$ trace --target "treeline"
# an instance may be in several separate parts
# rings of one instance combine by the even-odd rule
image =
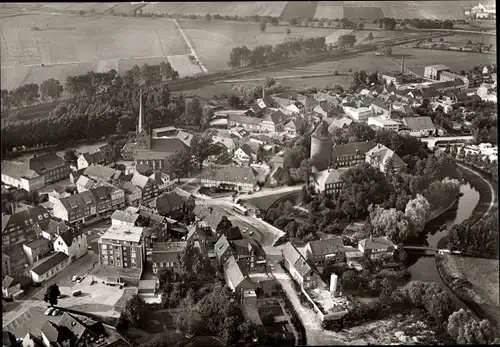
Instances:
[[[84,97],[77,97],[73,99],[63,101],[50,113],[48,117],[17,121],[2,120],[1,132],[3,153],[10,151],[15,147],[25,146],[29,148],[39,146],[73,142],[82,139],[94,139],[116,133],[124,133],[135,129],[139,105],[139,91],[137,87],[123,86],[109,88],[106,93]],[[172,125],[179,116],[184,113],[185,101],[183,97],[171,99],[169,90],[166,85],[156,85],[143,88],[143,105],[145,112],[145,127],[167,125]]]
[[[499,230],[498,210],[495,213],[477,223],[469,222],[465,222],[458,225],[454,225],[450,231],[449,236],[449,248],[453,251],[460,251],[461,253],[479,257],[494,258],[498,259]]]
[[[450,343],[467,344],[487,344],[498,343],[493,329],[487,320],[477,321],[470,311],[461,309],[457,311],[455,305],[450,296],[438,283],[434,282],[411,281],[403,287],[399,287],[393,290],[389,287],[382,291],[377,301],[358,304],[344,316],[338,320],[322,322],[322,327],[327,330],[332,330],[337,332],[369,322],[385,318],[398,313],[409,312],[413,309],[419,309],[423,311],[426,322],[432,325],[438,334],[445,334],[444,340]]]
[[[410,25],[418,29],[453,29],[454,25],[452,21],[450,20],[446,20],[442,21],[442,20],[420,19],[412,19],[408,21]]]
[[[59,80],[51,78],[41,83],[40,85],[33,83],[23,85],[13,90],[1,89],[1,95],[2,111],[25,106],[31,106],[41,101],[43,102],[51,100],[56,101],[60,98],[64,90],[70,93],[73,97],[82,96],[90,96],[103,93],[108,93],[114,89],[127,88],[134,88],[140,86],[150,86],[171,80],[176,80],[179,76],[178,72],[173,69],[170,63],[162,62],[157,65],[151,65],[145,64],[141,67],[135,65],[132,69],[128,70],[121,76],[113,69],[102,73],[90,71],[84,74],[73,76],[68,76],[63,86]],[[6,115],[8,118],[8,111]]]
[[[271,63],[297,56],[302,56],[307,54],[311,54],[323,52],[325,49],[325,37],[318,37],[316,38],[312,38],[292,40],[278,44],[274,46],[270,45],[258,46],[251,50],[245,46],[236,47],[231,51],[228,64],[231,68],[260,65],[261,64]]]

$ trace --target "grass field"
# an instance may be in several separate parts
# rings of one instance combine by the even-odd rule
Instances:
[[[499,268],[499,261],[494,259],[489,259],[444,255],[439,258],[437,263],[441,272],[454,289],[457,294],[476,305],[498,326],[500,322],[499,276],[498,270]],[[465,280],[470,283],[468,286],[460,285],[456,280]]]
[[[0,19],[1,41],[2,88],[13,89],[23,83],[39,83],[51,77],[64,81],[67,76],[84,73],[90,70],[98,71],[113,68],[124,71],[123,66],[130,67],[136,63],[137,58],[158,60],[159,57],[166,61],[168,56],[184,55],[189,52],[188,48],[173,22],[166,20],[158,20],[115,17],[93,18],[73,16],[28,15]],[[41,30],[35,31],[31,29],[36,26]],[[154,63],[146,60],[140,63]],[[128,59],[133,62],[128,64]],[[42,62],[45,66],[41,67]]]
[[[230,15],[231,16],[237,15],[242,17],[247,16],[259,15],[260,16],[272,16],[276,17],[280,16],[288,2],[284,1],[269,2],[264,1],[260,2],[180,2],[158,3],[151,3],[146,5],[143,9],[144,13],[151,13],[164,14],[162,13],[188,15],[192,14],[199,15],[204,15],[208,13],[213,15],[218,14],[222,16]]]

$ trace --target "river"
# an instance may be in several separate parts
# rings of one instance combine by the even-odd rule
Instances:
[[[472,212],[479,201],[479,192],[469,184],[465,184],[460,187],[462,195],[456,205],[439,217],[428,223],[425,229],[424,239],[420,240],[420,244],[428,245],[431,247],[437,247],[438,242],[447,235],[449,229],[455,224],[460,224],[471,216]],[[434,257],[411,254],[410,257],[410,262],[414,264],[410,268],[412,280],[429,281],[434,281],[438,283],[449,292],[453,300],[458,308],[468,308],[465,304],[445,285],[440,276],[437,269]]]

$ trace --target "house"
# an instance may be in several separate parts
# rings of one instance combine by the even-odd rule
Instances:
[[[189,198],[188,199],[178,194],[175,190],[169,193],[156,198],[146,205],[156,209],[161,216],[166,216],[170,218],[179,219],[183,218],[186,211],[187,205]]]
[[[122,147],[121,151],[121,155],[124,161],[125,160],[130,161],[134,160],[134,155],[136,147],[136,145],[135,141],[129,141]]]
[[[371,237],[361,240],[358,244],[358,249],[366,255],[373,259],[377,258],[382,259],[392,258],[394,253],[395,245],[386,237],[377,237],[369,236]]]
[[[235,292],[238,298],[241,298],[244,291],[247,290],[256,288],[255,284],[249,279],[248,275],[244,273],[234,256],[230,256],[226,261],[223,266],[223,271],[225,280],[229,288],[234,292]]]
[[[54,153],[49,153],[38,156],[35,156],[29,160],[29,168],[34,171],[40,176],[44,176],[45,184],[48,184],[62,180],[67,178],[71,170],[68,163]]]
[[[2,283],[2,294],[3,298],[12,298],[17,296],[23,293],[20,282],[13,278],[7,275],[3,280]]]
[[[111,187],[107,186],[102,186],[95,188],[89,190],[94,197],[94,201],[96,202],[96,215],[98,216],[102,214],[109,214],[113,207],[111,197]]]
[[[465,76],[459,75],[448,71],[444,71],[440,73],[440,76],[439,80],[444,82],[449,81],[454,81],[458,79],[462,80],[464,82],[464,86],[463,89],[466,90],[469,88],[469,81]]]
[[[337,128],[348,128],[353,121],[351,118],[345,117],[343,117],[339,119],[337,118],[331,119],[331,122],[328,128],[328,133],[333,134]],[[328,121],[330,118],[326,119],[324,121]]]
[[[215,245],[219,238],[212,230],[205,221],[197,222],[189,228],[189,232],[186,238],[186,241],[191,244],[198,242],[200,249],[203,254],[207,254],[209,258],[215,258],[216,256],[214,249],[215,249]]]
[[[344,109],[345,114],[352,118],[354,121],[361,122],[367,122],[368,118],[372,116],[373,112],[372,108],[368,107],[361,107],[357,108],[349,106],[343,106],[343,111]]]
[[[108,167],[100,165],[94,165],[88,167],[84,169],[83,174],[88,177],[96,181],[109,182],[119,179],[122,175],[121,171]]]
[[[81,175],[77,180],[75,184],[77,189],[78,194],[79,193],[90,190],[90,189],[99,184],[97,181],[90,178],[84,175]]]
[[[171,180],[169,175],[165,173],[159,172],[161,171],[157,171],[152,174],[149,177],[155,184],[158,190],[158,194],[172,191],[175,187],[175,183]]]
[[[240,266],[246,273],[265,272],[267,262],[266,258],[266,254],[259,242],[252,238],[243,238],[245,239],[240,239],[228,241],[230,244],[233,251],[232,255],[233,255]]]
[[[483,83],[477,90],[477,95],[482,98],[481,99],[486,101],[497,102],[497,90],[496,85]]]
[[[43,344],[47,347],[55,346],[62,347],[85,346],[113,346],[118,347],[129,346],[129,344],[116,334],[113,329],[99,321],[94,320],[82,315],[77,315],[64,312],[57,324],[48,319],[41,329]]]
[[[23,189],[29,192],[35,191],[40,189],[45,186],[45,179],[43,175],[40,175],[35,171],[29,168],[27,164],[19,162],[9,161],[2,161],[1,168],[1,179],[4,184],[14,187]]]
[[[85,169],[80,169],[82,170],[75,170],[70,173],[69,176],[71,184],[76,184],[77,181],[80,176],[84,174]]]
[[[440,64],[436,65],[426,66],[424,70],[424,77],[430,79],[436,80],[440,80],[440,76],[442,72],[451,72],[451,69],[447,66]]]
[[[304,122],[300,118],[296,118],[287,122],[284,126],[284,130],[288,135],[292,136],[296,136],[299,132],[303,130],[304,126]]]
[[[43,228],[42,227],[42,231],[41,235],[48,240],[53,243],[61,232],[64,232],[72,227],[67,224],[66,222],[54,220],[50,219],[48,225]]]
[[[201,183],[202,187],[216,187],[222,189],[235,191],[250,192],[256,191],[259,187],[258,174],[252,167],[235,167],[232,166],[228,167],[222,167],[209,170],[206,175],[202,176]]]
[[[276,111],[269,113],[264,116],[260,123],[261,129],[262,132],[271,133],[271,134],[282,130],[282,128],[283,124],[286,119],[285,115],[280,111]]]
[[[6,245],[2,245],[2,275],[8,275],[15,278],[20,276],[29,275],[28,265],[25,256],[23,247],[21,243],[8,246]]]
[[[87,239],[85,234],[78,230],[74,228],[70,228],[60,232],[56,238],[54,242],[54,250],[57,252],[61,252],[65,254],[69,257],[71,262],[84,256],[87,252]]]
[[[23,248],[26,259],[26,261],[30,267],[33,263],[37,262],[41,259],[46,255],[51,252],[52,248],[52,243],[47,239],[43,237],[38,237],[38,238],[30,242],[23,244]]]
[[[406,167],[407,165],[395,152],[385,146],[381,144],[377,144],[377,146],[373,148],[366,153],[366,162],[372,166],[379,169],[380,171],[385,173],[387,168],[388,163],[391,162],[394,170],[400,170]]]
[[[106,161],[104,156],[102,152],[98,151],[97,152],[91,153],[86,152],[81,154],[80,155],[77,159],[77,168],[78,170],[87,168],[88,167],[92,165],[98,165],[100,164],[105,165]]]
[[[317,113],[324,117],[328,117],[329,112],[336,106],[334,105],[333,105],[327,101],[320,101],[318,105],[312,110]]]
[[[124,191],[126,204],[130,206],[138,206],[142,199],[142,190],[138,187],[129,182],[120,181],[115,184],[122,189]]]
[[[229,128],[238,127],[242,127],[246,130],[250,131],[251,132],[260,132],[261,130],[261,119],[252,117],[237,115],[229,115],[228,118],[228,126]]]
[[[334,145],[331,152],[331,165],[335,168],[350,167],[355,166],[361,163],[365,162],[366,153],[371,149],[375,147],[377,143],[371,142],[354,142],[338,145]]]
[[[233,162],[234,161],[240,165],[248,165],[257,161],[257,156],[258,152],[255,152],[253,148],[248,144],[244,144],[234,152],[233,158]]]
[[[308,264],[306,260],[300,252],[293,246],[291,242],[288,242],[282,250],[282,254],[284,259],[284,265],[285,269],[289,272],[292,278],[298,283],[301,288],[309,288],[313,289],[317,287],[319,280],[320,282],[319,274]]]
[[[136,213],[133,213],[129,211],[115,210],[117,211],[114,211],[111,217],[111,221],[113,226],[117,226],[132,227],[136,226],[137,221],[140,217],[140,215]]]
[[[380,79],[384,81],[386,85],[392,85],[396,87],[396,88],[399,87],[404,84],[404,78],[403,74],[399,71],[388,71],[390,72],[381,73],[379,76]]]
[[[392,119],[385,116],[378,116],[376,117],[369,117],[367,123],[369,125],[384,129],[386,129],[398,132],[401,125],[398,121]]]
[[[40,227],[45,226],[48,222],[50,218],[48,211],[41,206],[37,206],[9,215],[2,215],[2,245],[7,245],[19,243],[27,241],[31,241],[41,234]]]
[[[73,195],[57,200],[53,205],[53,215],[57,218],[70,223],[83,223],[90,218],[97,214],[97,202],[91,191],[87,191]]]
[[[214,246],[214,250],[216,259],[219,265],[223,265],[227,261],[229,257],[235,254],[234,250],[233,250],[231,245],[225,236],[226,235],[222,235],[217,241]]]
[[[140,188],[142,193],[142,197],[141,197],[143,202],[148,200],[158,195],[158,188],[153,180],[146,176],[140,174],[136,172],[133,175],[130,180],[130,183]]]
[[[38,264],[35,265],[31,270],[31,277],[34,283],[41,283],[53,277],[60,272],[70,264],[70,258],[65,254],[61,252],[58,252],[48,257]]]
[[[457,79],[447,81],[431,83],[427,86],[432,87],[441,93],[446,91],[453,90],[466,90],[466,84],[463,79],[459,78],[455,78]]]
[[[318,193],[320,193],[326,196],[331,196],[339,193],[344,185],[344,183],[341,178],[342,174],[348,170],[346,168],[334,169],[330,169],[325,170],[321,171],[316,174],[314,180],[314,190]]]
[[[306,258],[310,261],[316,266],[325,266],[329,262],[342,262],[345,258],[344,245],[342,237],[334,237],[326,239],[311,241],[307,244],[305,249],[306,253]]]
[[[153,269],[153,273],[157,274],[161,269],[169,268],[173,269],[178,267],[180,265],[179,258],[180,254],[185,250],[188,244],[186,241],[181,242],[177,242],[167,241],[169,242],[156,243],[153,245],[152,258]]]
[[[212,142],[215,144],[221,143],[227,150],[227,152],[228,154],[232,154],[236,147],[236,145],[234,139],[230,137],[220,136],[221,135],[216,135],[212,137]]]
[[[437,129],[433,123],[431,118],[428,116],[423,116],[419,117],[406,117],[402,119],[403,123],[409,130],[409,135],[416,137],[425,137],[432,136],[436,133]]]

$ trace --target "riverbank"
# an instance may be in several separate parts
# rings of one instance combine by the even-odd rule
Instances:
[[[436,255],[436,266],[443,282],[479,317],[488,319],[494,328],[498,335],[500,323],[499,275],[498,273],[499,263],[498,259],[489,259],[465,257],[443,254],[445,255]]]

